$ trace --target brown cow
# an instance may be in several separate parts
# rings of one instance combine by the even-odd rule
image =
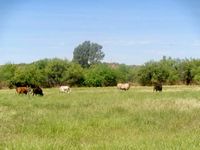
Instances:
[[[30,88],[26,87],[17,87],[16,90],[17,93],[20,94],[26,94],[26,95],[30,92]]]

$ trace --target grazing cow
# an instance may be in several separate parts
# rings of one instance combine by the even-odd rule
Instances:
[[[37,95],[43,96],[44,95],[42,89],[38,86],[35,87],[34,86],[32,92],[34,97],[34,95]]]
[[[117,86],[118,89],[126,91],[127,90],[129,90],[130,86],[130,85],[131,84],[127,83],[122,84],[124,83],[118,83]]]
[[[122,85],[122,83],[118,83],[117,86],[118,89],[120,89]]]
[[[26,94],[26,95],[31,91],[29,87],[17,87],[16,90],[17,93],[20,94]]]
[[[60,86],[59,91],[62,92],[67,92],[67,93],[71,92],[71,90],[69,86]]]
[[[160,83],[155,83],[154,86],[153,91],[155,91],[158,92],[156,91],[162,92],[162,84]]]

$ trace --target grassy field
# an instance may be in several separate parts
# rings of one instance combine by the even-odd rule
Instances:
[[[44,89],[44,96],[28,96],[15,94],[15,90],[0,90],[0,149],[4,150],[27,150],[31,149],[44,150],[66,149],[101,150],[125,150],[129,149],[144,150],[178,150],[200,150],[200,87],[194,86],[171,86],[163,88],[163,93],[152,92],[152,87],[133,87],[128,91],[118,91],[115,87],[103,88],[72,88],[71,94],[63,93],[59,93],[57,89]]]

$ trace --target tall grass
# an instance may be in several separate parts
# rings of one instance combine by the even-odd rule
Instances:
[[[172,86],[164,88],[162,93],[157,93],[152,91],[152,87],[133,87],[128,91],[118,91],[115,87],[105,88],[74,88],[70,94],[64,93],[59,93],[57,89],[44,89],[44,97],[34,96],[17,95],[14,90],[0,90],[0,149],[13,149],[18,150],[37,149],[41,150],[48,149],[111,149],[159,149],[179,149],[183,150],[194,149],[200,149],[200,87]]]

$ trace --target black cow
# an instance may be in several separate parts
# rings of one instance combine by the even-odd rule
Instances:
[[[33,94],[34,95],[32,96],[37,95],[43,96],[44,95],[42,89],[38,86],[32,88],[33,90],[32,89]]]
[[[155,82],[153,91],[157,91],[156,92],[158,91],[161,92],[162,90],[162,84],[160,83],[156,83]]]

